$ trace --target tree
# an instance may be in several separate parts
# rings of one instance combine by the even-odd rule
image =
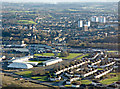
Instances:
[[[60,55],[61,57],[65,57],[69,56],[69,52],[65,51],[63,52],[61,52]]]
[[[54,56],[58,56],[58,53],[56,52],[54,52]]]

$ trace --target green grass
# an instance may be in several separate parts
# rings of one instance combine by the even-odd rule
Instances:
[[[48,77],[46,76],[34,76],[36,77],[32,77],[30,78],[35,79],[41,81],[48,81]]]
[[[50,14],[49,17],[53,18]]]
[[[80,55],[82,54],[80,53],[69,53],[69,56],[65,57],[61,57],[60,54],[61,53],[58,53],[58,57],[62,58],[63,59],[71,59],[76,57]],[[41,54],[34,54],[34,56],[54,56],[54,53],[43,53],[43,55]]]
[[[110,73],[108,74],[117,75],[117,73],[116,73]],[[119,72],[119,74],[120,74],[120,73]]]
[[[107,51],[108,53],[111,52],[119,52],[117,51]]]
[[[18,20],[17,22],[20,24],[38,24],[34,22],[35,21],[23,20]]]
[[[54,53],[43,53],[43,55],[41,54],[34,54],[34,56],[54,56]]]
[[[65,87],[71,87],[73,85],[65,85]]]
[[[77,58],[79,60],[83,58],[84,57],[89,56],[89,54],[86,54],[82,56]]]
[[[99,70],[104,70],[101,68],[96,68]]]
[[[40,76],[37,76],[33,77],[30,78],[34,79],[40,79],[42,77]]]
[[[30,62],[36,62],[41,63],[45,61],[27,61]]]
[[[81,82],[80,80],[81,84],[91,84],[93,82],[89,80],[81,80]]]
[[[59,56],[60,58],[63,58],[63,59],[72,59],[82,54],[81,53],[69,53],[69,56],[66,57],[61,57]],[[60,54],[59,55],[60,55]]]
[[[21,75],[26,77],[30,77],[32,72],[33,71],[24,71],[20,72],[16,72],[15,74]]]
[[[100,83],[108,85],[118,81],[120,80],[120,75],[117,75],[117,77],[114,77],[109,79],[101,80]]]
[[[120,73],[109,73],[106,75],[117,75],[115,76],[120,75]]]

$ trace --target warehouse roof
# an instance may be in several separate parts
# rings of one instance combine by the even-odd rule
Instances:
[[[10,63],[12,64],[8,65],[8,68],[15,68],[26,69],[33,68],[33,66],[29,64],[23,63],[13,62],[15,63]]]
[[[46,61],[42,63],[46,63],[58,60],[62,60],[62,58],[57,58],[55,59],[51,59],[47,61]]]

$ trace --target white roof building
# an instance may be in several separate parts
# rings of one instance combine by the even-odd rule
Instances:
[[[0,61],[3,61],[1,60],[6,58],[6,56],[5,56],[0,56]]]
[[[55,58],[57,59],[53,59],[43,62],[43,66],[47,66],[50,65],[63,61],[62,58]]]
[[[26,69],[33,68],[33,66],[29,64],[23,63],[13,62],[15,63],[11,63],[9,66],[8,64],[8,68],[13,68]]]
[[[24,63],[31,64],[33,66],[37,66],[39,62],[22,62]]]
[[[13,50],[17,51],[22,52],[28,52],[30,51],[26,48],[16,48]]]
[[[99,67],[104,68],[115,64],[115,61],[114,61],[112,62],[111,62],[105,65]]]
[[[99,78],[105,75],[113,70],[113,68],[110,69],[104,72],[99,74],[100,75],[96,75],[93,77],[98,78]]]
[[[8,61],[9,62],[26,62],[31,58],[33,58],[33,56],[23,56],[25,57],[15,58],[14,58]]]
[[[83,27],[83,21],[81,20],[79,21],[78,22],[78,27]]]

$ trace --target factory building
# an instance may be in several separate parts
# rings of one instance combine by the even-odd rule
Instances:
[[[10,63],[12,64],[8,65],[8,68],[19,69],[29,69],[34,67],[30,64],[25,63],[13,62],[15,63]]]
[[[17,58],[13,58],[7,62],[10,62],[8,63],[15,62],[26,62],[31,58],[33,58],[33,56],[25,56],[23,57]]]
[[[58,62],[62,62],[63,61],[62,58],[57,58],[55,59],[51,59],[47,61],[43,62],[43,66],[46,66],[58,63]]]

